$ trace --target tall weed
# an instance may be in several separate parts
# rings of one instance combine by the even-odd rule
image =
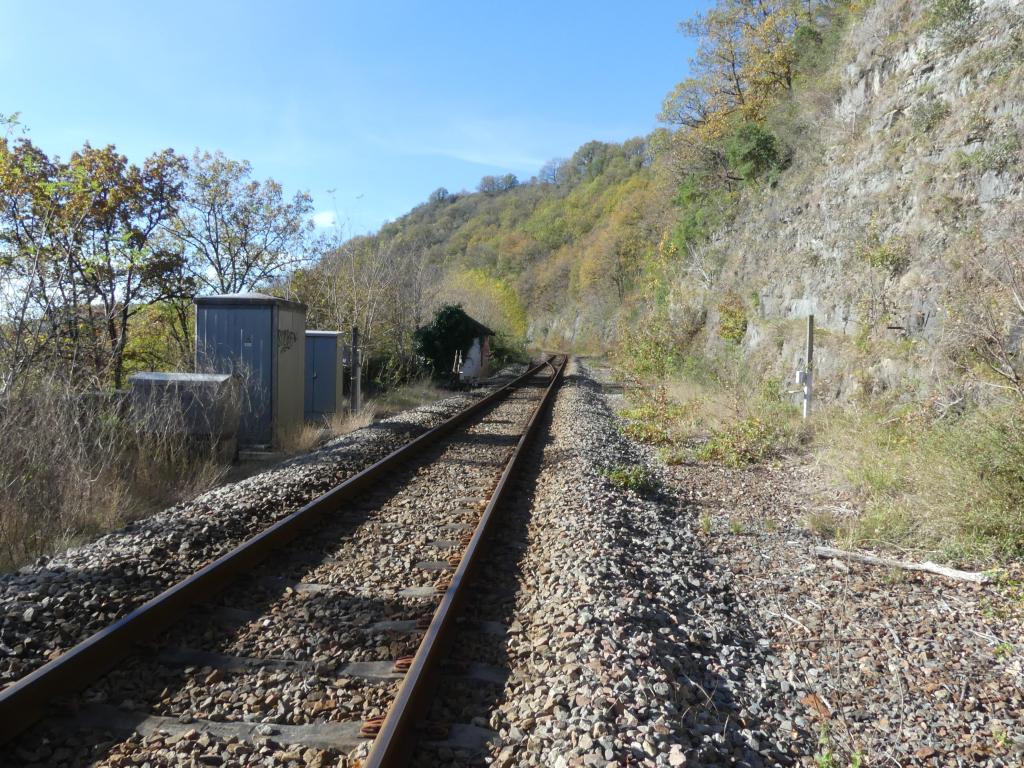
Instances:
[[[219,457],[215,441],[187,436],[181,411],[169,403],[150,403],[145,414],[134,413],[119,395],[77,392],[57,379],[42,377],[2,396],[0,406],[0,570],[10,569],[81,539],[122,526],[133,519],[189,497],[215,484],[225,472],[228,457]]]
[[[806,433],[795,406],[784,399],[780,382],[756,374],[741,350],[730,346],[715,357],[690,355],[678,366],[676,375],[652,390],[637,390],[632,393],[633,403],[619,414],[626,420],[623,431],[631,437],[661,447],[663,458],[671,464],[693,459],[736,467],[766,460],[796,449],[805,442]]]
[[[1024,408],[1017,403],[986,407],[974,406],[965,413],[936,420],[921,411],[893,414],[866,409],[832,415],[820,436],[825,463],[860,496],[865,511],[840,534],[852,546],[894,547],[959,561],[976,562],[1020,558],[1024,553]]]

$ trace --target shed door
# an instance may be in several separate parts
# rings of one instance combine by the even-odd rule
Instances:
[[[306,349],[306,406],[307,418],[314,419],[333,414],[336,408],[336,358],[337,340],[332,337],[309,337]]]
[[[268,308],[239,309],[231,313],[237,318],[238,351],[239,371],[246,383],[248,407],[243,409],[241,432],[256,444],[270,444],[273,438],[272,431],[273,411],[272,372],[273,360],[272,313]]]

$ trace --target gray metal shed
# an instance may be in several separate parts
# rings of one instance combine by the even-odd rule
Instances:
[[[302,426],[304,410],[305,305],[259,293],[243,293],[196,298],[196,370],[201,372],[238,374],[243,381],[245,392],[238,444],[248,447],[280,445],[283,435]]]
[[[347,351],[342,333],[334,331],[306,330],[305,369],[305,421],[316,421],[328,418],[342,409],[344,404],[343,384],[344,380],[344,368],[347,358]]]

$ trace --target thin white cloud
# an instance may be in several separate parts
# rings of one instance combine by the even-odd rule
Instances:
[[[329,228],[337,225],[337,215],[332,211],[318,211],[311,217],[315,227],[320,228]]]
[[[434,147],[420,150],[424,154],[446,157],[483,166],[514,169],[528,169],[539,168],[545,161],[537,157],[517,153],[513,148],[491,147],[475,147],[456,148]]]
[[[571,127],[517,118],[497,120],[489,118],[470,117],[458,118],[447,116],[444,120],[434,124],[421,125],[414,134],[391,130],[379,130],[367,138],[376,145],[394,152],[412,155],[445,157],[486,167],[524,172],[532,172],[539,168],[552,156],[563,154],[553,148],[566,142],[555,137],[571,133]]]

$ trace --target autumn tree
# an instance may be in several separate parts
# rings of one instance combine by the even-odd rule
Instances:
[[[478,187],[478,191],[485,194],[494,194],[511,190],[519,184],[517,177],[513,174],[509,173],[501,176],[494,176],[490,175],[482,177]]]
[[[400,378],[404,368],[411,360],[411,334],[424,315],[429,271],[427,264],[414,244],[403,243],[393,238],[377,235],[342,240],[339,236],[325,238],[320,244],[321,256],[315,265],[292,274],[287,283],[289,293],[309,306],[309,326],[348,331],[353,325],[360,328],[363,345],[369,355],[388,361],[396,378]]]
[[[518,338],[525,335],[527,328],[527,318],[526,311],[515,291],[505,282],[481,269],[465,269],[451,274],[443,283],[441,293],[444,302],[454,301],[474,318],[506,336]]]
[[[451,197],[452,197],[448,190],[444,187],[439,187],[430,194],[428,198],[428,203],[433,204],[441,204],[450,201]]]
[[[747,174],[736,172],[730,164],[723,143],[731,133],[744,124],[762,123],[771,107],[781,96],[792,90],[797,59],[794,35],[800,25],[813,23],[832,5],[831,0],[810,0],[796,4],[788,0],[720,0],[708,11],[680,24],[681,31],[698,39],[697,51],[691,62],[689,77],[677,84],[664,100],[659,120],[681,128],[674,139],[674,159],[679,176],[695,175],[727,183],[743,180]]]
[[[221,153],[195,152],[189,166],[182,205],[169,228],[169,234],[185,254],[187,271],[200,290],[221,293],[235,293],[251,290],[300,265],[307,260],[307,236],[312,230],[312,200],[308,193],[298,192],[288,201],[280,184],[272,179],[261,181],[253,180],[250,162],[230,160]]]
[[[173,216],[181,194],[186,161],[168,149],[147,158],[141,168],[131,164],[111,146],[96,150],[87,144],[82,150],[73,154],[64,170],[63,190],[67,196],[62,214],[61,250],[93,304],[102,310],[101,320],[108,347],[110,375],[115,388],[122,386],[124,353],[128,337],[130,319],[145,305],[167,298],[177,297],[191,288],[181,277],[181,252],[163,246],[155,234]]]
[[[556,158],[548,161],[543,164],[539,170],[537,178],[540,183],[554,185],[565,182],[564,169],[567,160],[560,158]]]
[[[26,139],[0,138],[0,394],[9,391],[19,377],[49,351],[53,310],[51,303],[52,286],[48,283],[53,255],[52,241],[58,224],[59,207],[45,192],[53,185],[56,173],[50,159]],[[14,117],[5,120],[13,131]]]
[[[85,363],[96,381],[108,381],[118,388],[123,383],[124,355],[131,318],[145,305],[183,292],[180,253],[162,246],[157,233],[173,214],[181,194],[185,161],[169,149],[149,157],[141,167],[132,164],[112,146],[98,149],[87,144],[66,162],[49,158],[26,139],[0,144],[0,240],[3,244],[3,267],[17,287],[17,305],[10,305],[18,321],[6,347],[11,361],[4,372],[10,381],[31,355],[45,353],[65,362],[66,377],[74,380]]]
[[[786,0],[720,0],[712,9],[680,24],[681,32],[698,39],[696,55],[691,62],[691,76],[676,86],[666,99],[660,118],[700,131],[704,139],[719,138],[725,133],[730,115],[738,112],[747,120],[763,120],[765,111],[777,94],[792,89],[795,58],[792,36],[802,20],[807,19],[824,3],[811,1],[802,6]]]

